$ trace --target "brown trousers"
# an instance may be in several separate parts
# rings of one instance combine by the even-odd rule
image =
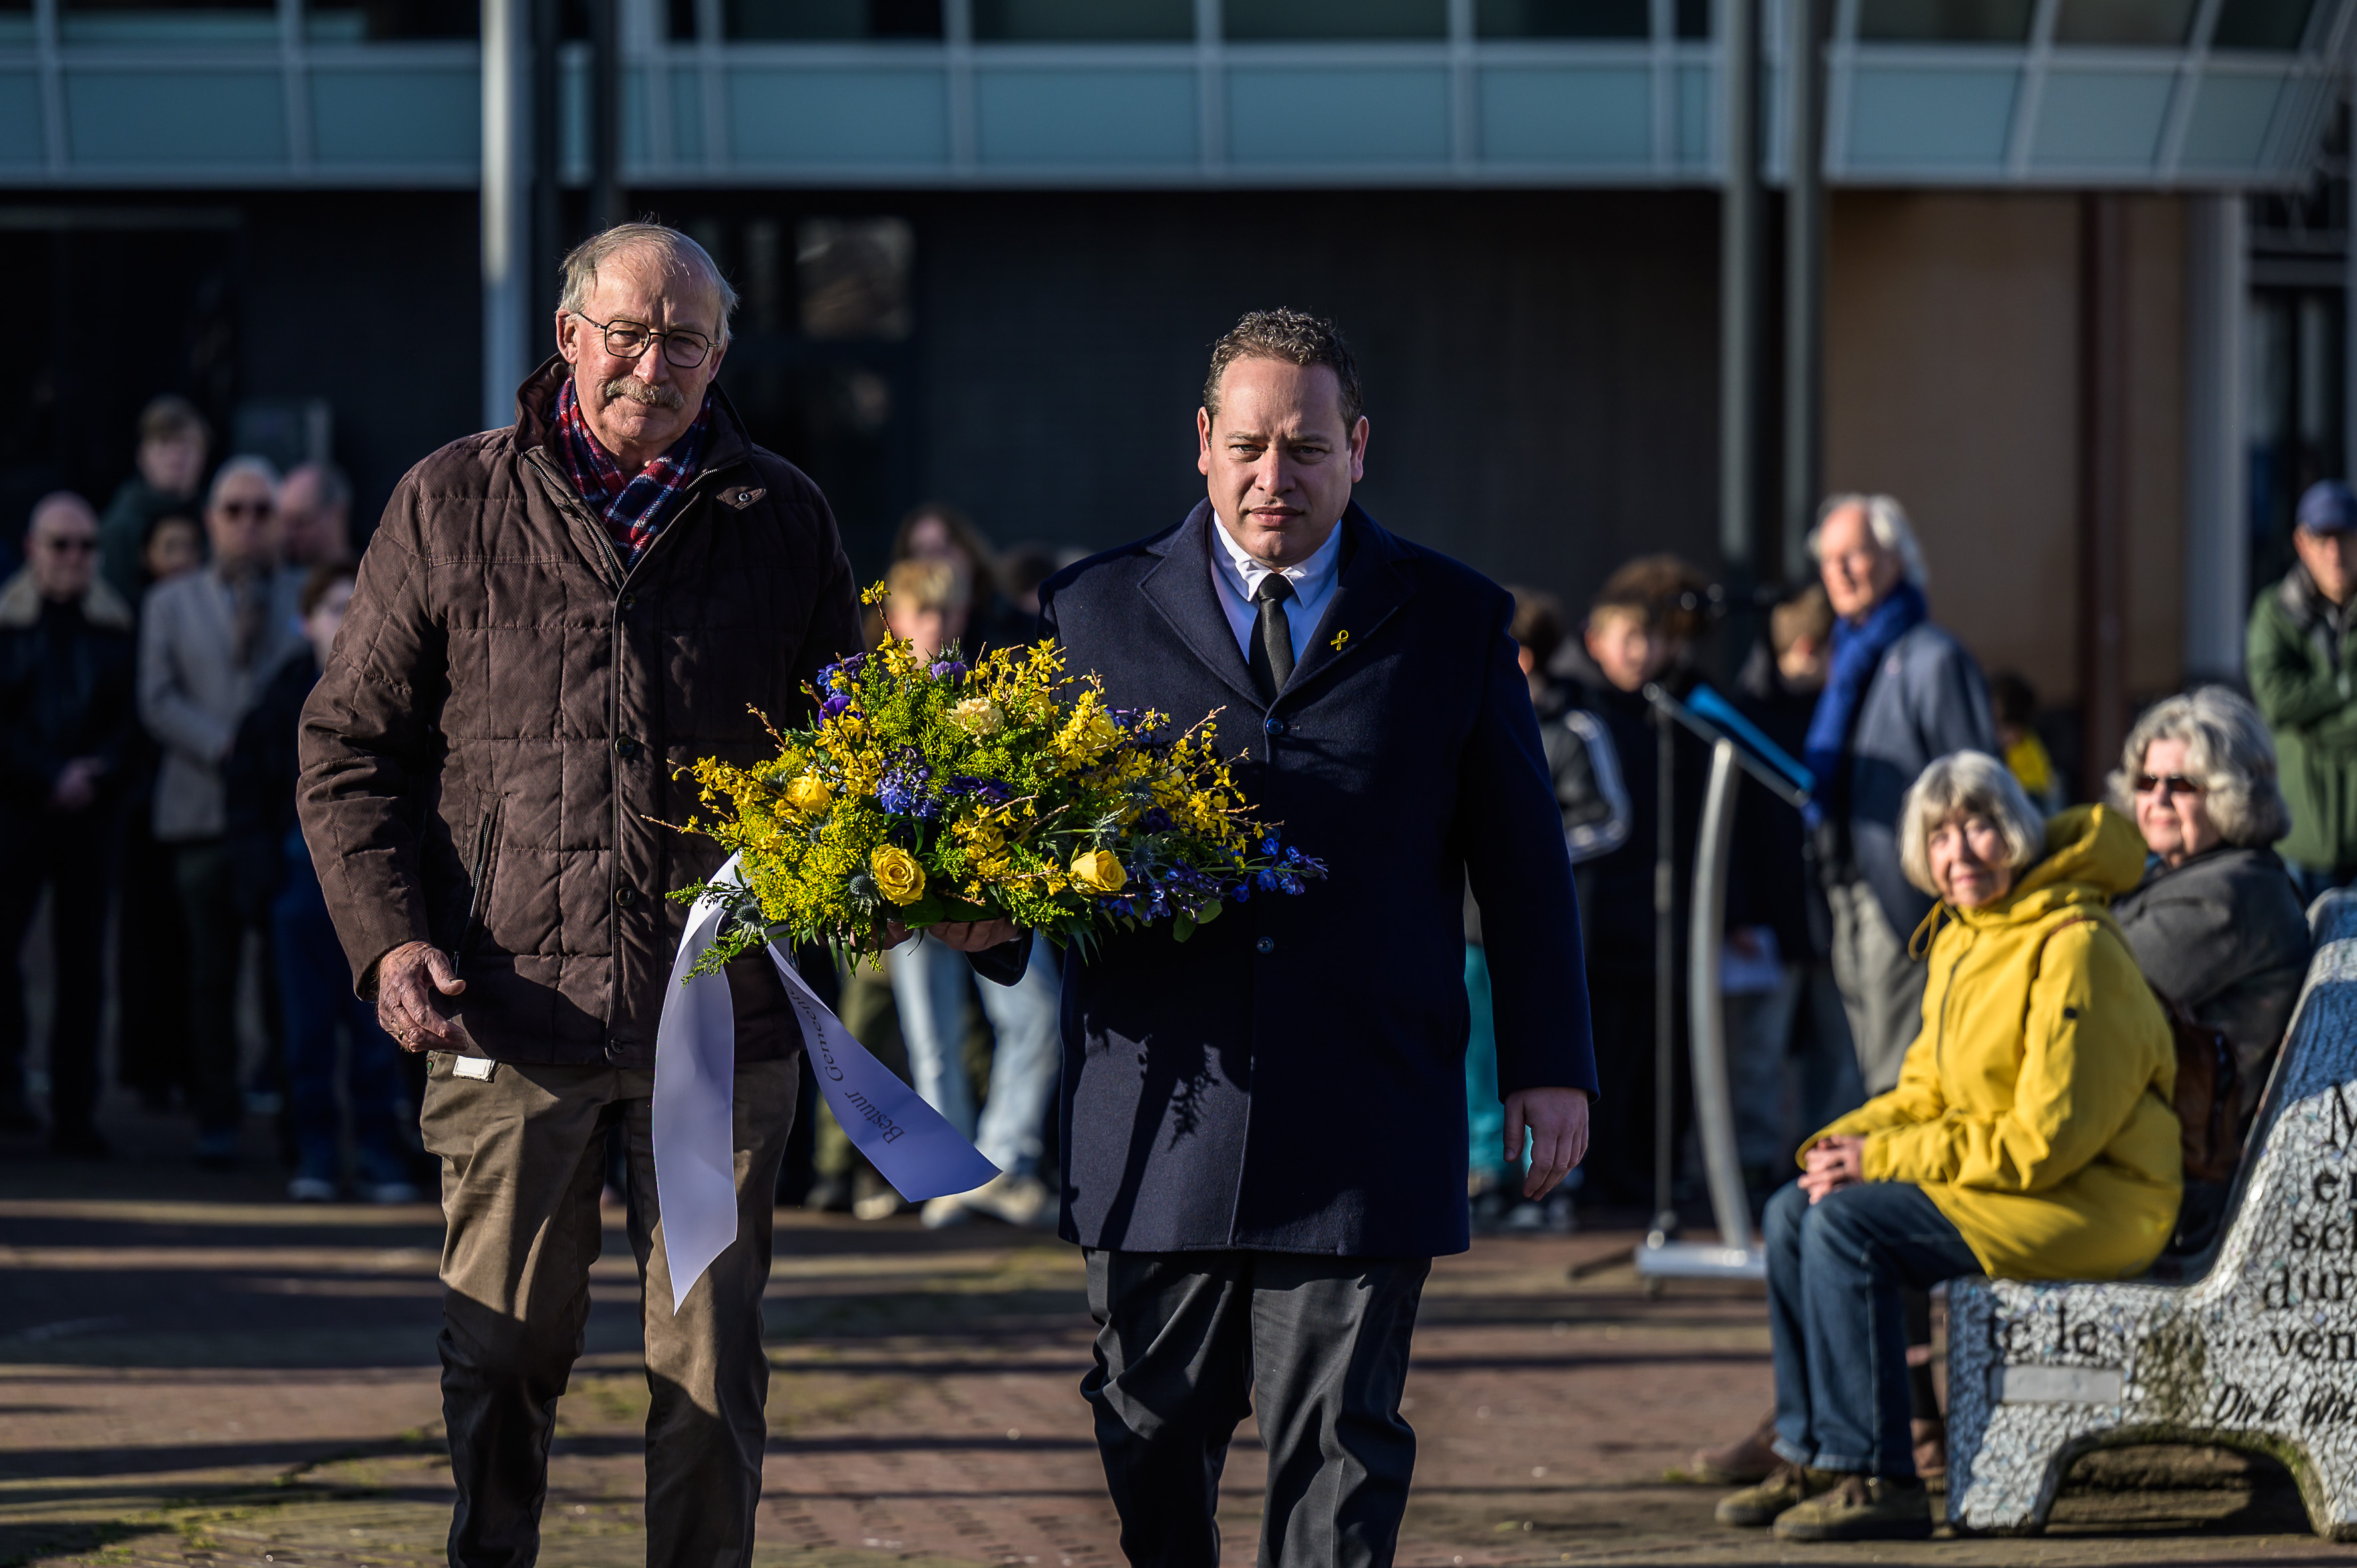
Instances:
[[[768,1380],[760,1305],[771,1261],[771,1199],[796,1106],[797,1059],[740,1064],[734,1081],[734,1145],[741,1230],[673,1315],[652,1160],[651,1070],[498,1063],[488,1081],[454,1077],[451,1054],[433,1054],[422,1110],[424,1145],[443,1160],[445,1325],[439,1339],[446,1420],[457,1498],[447,1550],[452,1568],[528,1568],[536,1562],[555,1403],[585,1344],[590,1266],[600,1253],[603,1153],[608,1128],[624,1127],[630,1170],[629,1228],[642,1285],[647,1383],[647,1560],[651,1568],[737,1568],[750,1563],[765,1444]]]

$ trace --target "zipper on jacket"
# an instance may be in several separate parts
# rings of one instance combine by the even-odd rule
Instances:
[[[629,595],[630,582],[677,523],[696,505],[707,499],[708,478],[718,470],[708,469],[697,475],[674,514],[633,562],[624,563],[602,518],[594,515],[543,449],[534,447],[528,456],[538,464],[563,507],[569,509],[576,521],[587,521],[618,579],[612,596],[614,613],[610,625],[610,651],[613,673],[609,694],[608,760],[613,785],[612,854],[608,855],[609,879],[605,900],[608,919],[615,918],[623,826],[628,815],[618,777],[624,761],[613,749],[613,743],[621,737],[620,688],[627,650],[619,601]],[[610,1019],[601,1033],[601,1049],[611,1051],[612,1029]],[[617,966],[621,962],[621,945],[618,935],[613,942]]]
[[[466,925],[454,957],[462,963],[487,912],[489,875],[491,851],[496,841],[497,823],[503,809],[505,797],[494,798],[477,825],[471,861],[471,882],[470,903]]]

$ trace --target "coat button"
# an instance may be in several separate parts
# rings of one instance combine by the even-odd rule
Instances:
[[[1275,944],[1272,937],[1264,936],[1258,940],[1255,945],[1258,951],[1263,954],[1268,954],[1274,951]]]
[[[617,889],[614,895],[614,901],[618,907],[628,908],[635,903],[635,890],[628,886]]]
[[[1272,736],[1282,736],[1287,732],[1288,726],[1286,721],[1272,716],[1266,719],[1264,725],[1265,733]]]
[[[639,754],[640,745],[636,739],[629,736],[622,736],[614,741],[614,749],[617,755],[626,760],[633,758]]]
[[[634,595],[624,594],[618,602],[618,609],[627,612],[635,608],[637,601]]]

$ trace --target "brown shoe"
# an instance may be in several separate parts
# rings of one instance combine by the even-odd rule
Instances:
[[[1943,1419],[1918,1419],[1910,1420],[1910,1435],[1917,1476],[1926,1486],[1938,1490],[1944,1490],[1947,1468],[1946,1430]]]
[[[1728,1495],[1718,1502],[1714,1514],[1719,1524],[1734,1528],[1765,1528],[1799,1505],[1828,1492],[1847,1479],[1842,1473],[1803,1467],[1779,1459],[1775,1471],[1757,1485]]]
[[[1696,1451],[1691,1459],[1686,1478],[1696,1484],[1741,1487],[1766,1480],[1783,1462],[1771,1446],[1775,1434],[1772,1410],[1755,1430],[1734,1443]]]
[[[1818,1494],[1801,1500],[1773,1521],[1773,1533],[1777,1539],[1819,1541],[1918,1541],[1930,1539],[1935,1528],[1927,1489],[1916,1477],[1873,1477],[1858,1475],[1828,1475],[1834,1485]]]

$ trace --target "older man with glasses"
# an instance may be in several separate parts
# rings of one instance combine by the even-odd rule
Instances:
[[[749,1563],[766,1433],[761,1303],[770,1259],[771,1199],[795,1109],[801,1038],[782,982],[763,955],[733,966],[736,1241],[675,1301],[651,1155],[655,1038],[685,910],[665,896],[716,870],[716,846],[668,830],[697,807],[673,769],[703,755],[748,764],[774,752],[761,716],[790,725],[808,713],[807,682],[861,641],[851,570],[825,499],[800,470],[758,446],[716,385],[736,296],[702,247],[675,230],[630,223],[592,237],[565,259],[554,356],[519,389],[516,423],[429,455],[399,485],[364,557],[344,628],[304,714],[299,811],[332,917],[363,994],[397,1041],[431,1056],[421,1115],[425,1147],[443,1159],[444,1402],[457,1501],[447,1560],[461,1568],[534,1562],[555,1407],[583,1342],[607,1134],[619,1126],[629,1146],[629,1227],[642,1283],[647,1384],[646,1557],[651,1563]]]
[[[131,610],[95,573],[101,530],[91,506],[79,495],[58,491],[35,505],[27,536],[27,564],[0,587],[0,1131],[32,1131],[38,1125],[26,1101],[23,1059],[27,1034],[19,953],[45,887],[51,895],[56,985],[50,1047],[50,1138],[56,1153],[103,1156],[107,1147],[93,1127],[102,978],[100,959],[111,878],[109,819],[135,720]]]
[[[267,460],[246,455],[225,462],[211,484],[204,516],[212,558],[206,569],[158,585],[148,596],[140,632],[138,710],[164,754],[152,807],[154,838],[171,849],[175,881],[187,928],[189,971],[189,1048],[198,1125],[197,1159],[207,1168],[231,1168],[238,1160],[242,1109],[235,1026],[235,1000],[247,921],[242,914],[229,845],[222,767],[233,747],[240,723],[283,661],[305,645],[298,607],[302,574],[281,566],[275,508],[278,473]]]

